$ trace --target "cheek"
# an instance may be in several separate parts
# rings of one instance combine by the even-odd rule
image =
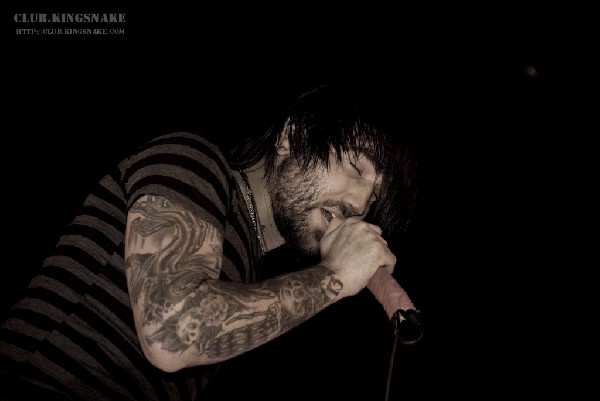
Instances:
[[[323,236],[326,230],[326,223],[323,215],[320,208],[317,208],[310,211],[307,216],[307,228],[308,232],[312,234],[312,235],[318,243]]]
[[[368,202],[365,211],[365,215],[362,216],[363,218],[368,214],[376,200],[374,197],[371,197]]]
[[[307,226],[310,231],[313,231],[322,227],[323,225],[323,217],[320,208],[314,208],[309,211],[309,212],[306,217],[307,217]]]
[[[355,181],[349,176],[342,174],[338,174],[334,172],[323,178],[323,179],[320,183],[319,188],[321,195],[326,198],[337,198],[341,196],[349,187],[355,185]]]

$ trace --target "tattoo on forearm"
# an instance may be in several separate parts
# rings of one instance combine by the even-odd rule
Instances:
[[[200,285],[197,291],[186,299],[183,308],[165,321],[161,328],[147,338],[149,344],[159,341],[163,348],[173,352],[182,352],[193,346],[199,352],[213,358],[237,354],[266,342],[275,335],[289,330],[321,310],[333,300],[337,294],[333,289],[341,289],[342,283],[336,279],[324,268],[314,268],[275,278],[263,283],[248,285],[242,285],[219,281],[208,281]]]
[[[127,241],[131,249],[135,249],[126,260],[126,268],[130,270],[130,295],[132,303],[141,305],[141,325],[156,327],[152,335],[146,336],[147,344],[159,343],[162,349],[177,353],[193,350],[210,358],[228,357],[251,349],[296,326],[321,310],[338,296],[343,284],[324,267],[315,267],[278,277],[257,284],[240,284],[217,280],[222,261],[221,236],[212,226],[184,211],[179,210],[163,198],[149,196],[144,200],[136,203],[130,211],[141,215],[130,223]]]
[[[332,276],[331,276],[328,283],[326,288],[329,292],[333,294],[334,297],[337,297],[343,286],[342,282],[338,279]]]

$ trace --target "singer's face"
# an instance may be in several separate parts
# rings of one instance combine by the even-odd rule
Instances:
[[[277,167],[274,179],[269,182],[269,193],[271,197],[275,222],[281,234],[287,242],[308,256],[319,256],[319,244],[332,218],[347,218],[353,216],[363,219],[380,192],[381,177],[377,174],[373,165],[363,154],[356,157],[344,154],[340,163],[332,153],[329,167],[321,165],[314,165],[303,171],[295,158],[287,157]]]

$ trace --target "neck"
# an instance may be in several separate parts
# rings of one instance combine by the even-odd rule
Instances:
[[[285,241],[279,232],[275,223],[273,213],[271,200],[268,191],[266,180],[264,177],[264,163],[260,163],[242,171],[246,174],[250,188],[251,188],[256,208],[257,223],[262,234],[262,240],[265,247],[266,251],[282,246]],[[235,174],[243,190],[245,188],[245,184],[240,174]]]

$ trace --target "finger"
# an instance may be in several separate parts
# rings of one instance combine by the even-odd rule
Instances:
[[[386,257],[385,255],[386,262],[384,266],[387,271],[391,274],[392,274],[395,268],[396,260],[396,258],[394,254],[386,247]]]
[[[395,264],[387,264],[384,266],[387,271],[391,274],[393,274],[393,273],[395,269]]]
[[[344,220],[333,216],[324,234],[324,236],[326,236],[332,232],[338,229]]]
[[[388,242],[387,241],[382,235],[382,229],[378,226],[373,224],[367,223],[365,223],[368,231],[375,236],[376,239],[380,241],[387,246],[388,246]]]
[[[369,228],[370,229],[376,233],[380,236],[381,236],[383,232],[381,228],[378,226],[370,223],[366,223]]]

